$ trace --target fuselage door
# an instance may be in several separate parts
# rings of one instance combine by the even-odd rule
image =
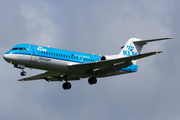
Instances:
[[[31,54],[31,60],[29,61],[36,62],[37,60],[37,52],[35,48],[35,46],[31,45],[30,44]]]
[[[83,62],[83,58],[80,54],[79,57],[80,62]]]

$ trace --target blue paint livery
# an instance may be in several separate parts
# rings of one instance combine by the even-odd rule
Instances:
[[[100,61],[101,56],[89,54],[84,53],[76,52],[65,50],[58,49],[54,48],[52,48],[41,46],[34,45],[28,44],[20,44],[16,45],[12,48],[17,48],[19,49],[15,50],[11,49],[11,50],[5,53],[6,54],[10,54],[8,53],[15,54],[21,54],[30,55],[48,58],[53,59],[63,60],[68,61],[80,63],[87,63],[91,62]],[[19,48],[25,48],[26,50],[27,51],[20,50]]]
[[[131,65],[125,68],[120,69],[123,71],[132,72],[137,72],[138,68],[138,65]]]
[[[125,50],[123,50],[123,55],[128,56],[133,56],[138,54],[139,53],[131,51]]]

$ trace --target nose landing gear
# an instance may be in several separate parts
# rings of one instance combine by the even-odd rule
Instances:
[[[26,72],[24,70],[25,66],[20,64],[15,64],[14,67],[17,68],[22,69],[22,72],[20,74],[21,76],[25,76],[26,74]]]

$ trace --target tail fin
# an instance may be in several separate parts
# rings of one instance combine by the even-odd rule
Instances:
[[[162,38],[158,39],[144,40],[139,39],[135,38],[130,38],[132,39],[129,39],[127,43],[126,43],[124,47],[123,45],[123,48],[119,55],[122,57],[131,56],[140,54],[140,53],[142,49],[143,45],[147,44],[149,42],[157,41],[171,39],[173,38]]]

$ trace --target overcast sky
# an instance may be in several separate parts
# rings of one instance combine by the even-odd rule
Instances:
[[[0,86],[0,120],[42,120],[61,120],[120,120],[180,120],[180,67],[179,61],[180,57],[178,50],[180,42],[179,40],[180,36],[179,32],[180,24],[180,2],[176,0],[88,0],[7,0],[0,0],[0,53],[1,57],[0,62],[1,67]],[[139,69],[137,73],[122,75],[111,77],[98,79],[97,85],[89,86],[87,79],[83,79],[80,81],[73,81],[71,89],[66,91],[62,89],[62,82],[47,82],[43,80],[39,81],[25,82],[23,83],[16,81],[21,78],[20,74],[21,70],[15,68],[3,60],[3,54],[17,44],[24,43],[40,45],[88,53],[92,53],[104,55],[117,54],[120,52],[122,46],[132,37],[144,39],[167,37],[174,37],[174,39],[158,42],[150,43],[143,48],[142,53],[160,50],[165,51],[161,54],[142,59],[138,61]],[[39,70],[31,70],[26,67],[27,76],[32,76],[44,72]]]

